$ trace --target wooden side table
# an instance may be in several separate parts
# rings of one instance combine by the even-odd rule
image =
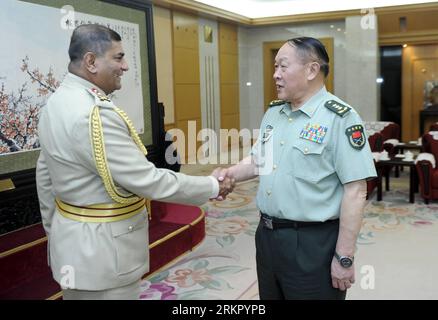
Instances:
[[[415,165],[415,161],[405,161],[402,159],[393,157],[388,160],[377,161],[376,165],[378,175],[377,198],[378,202],[382,200],[382,181],[383,169],[384,167],[393,166],[410,167],[409,188],[409,202],[414,204],[415,200],[415,192],[418,192],[418,178]],[[386,177],[387,190],[389,190],[388,185],[389,187],[389,177],[390,173],[388,169]]]

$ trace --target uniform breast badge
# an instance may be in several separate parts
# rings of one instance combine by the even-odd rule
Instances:
[[[365,138],[363,126],[358,124],[359,125],[354,125],[347,128],[345,132],[348,138],[348,140],[351,146],[356,149],[361,149],[364,147],[366,140]]]
[[[271,137],[273,133],[273,127],[271,125],[267,125],[265,128],[265,130],[262,137],[262,143],[264,143],[268,141]]]
[[[327,132],[328,128],[324,126],[322,126],[318,124],[313,124],[308,123],[301,131],[300,134],[300,138],[301,138],[312,141],[318,143],[322,143]]]

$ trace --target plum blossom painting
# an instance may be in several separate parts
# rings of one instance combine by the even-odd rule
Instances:
[[[110,27],[121,35],[129,70],[122,80],[123,90],[117,91],[112,98],[118,106],[122,107],[129,115],[140,134],[144,132],[144,119],[141,63],[140,58],[140,37],[138,24],[75,11],[73,6],[69,5],[60,9],[32,3],[13,0],[1,0],[0,5],[0,38],[2,42],[2,49],[0,55],[0,156],[21,151],[29,151],[39,148],[39,144],[37,130],[39,113],[44,106],[47,100],[60,84],[67,73],[69,41],[74,28],[79,25],[87,23],[97,23]]]

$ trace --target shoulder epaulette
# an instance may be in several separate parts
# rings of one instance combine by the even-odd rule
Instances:
[[[100,92],[95,88],[89,88],[87,91],[94,97],[95,101],[95,105],[99,106],[100,107],[108,107],[112,108],[113,106],[113,102],[105,95]]]
[[[273,100],[269,103],[269,107],[271,107],[284,104],[287,102],[283,100]]]
[[[335,113],[339,116],[344,117],[351,109],[351,107],[345,105],[338,102],[334,100],[330,100],[326,102],[325,102],[324,106]]]

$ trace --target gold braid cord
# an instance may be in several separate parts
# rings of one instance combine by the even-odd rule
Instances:
[[[131,136],[134,141],[139,148],[143,153],[146,157],[147,151],[136,131],[134,126],[132,122],[128,117],[126,113],[121,109],[117,107],[113,108],[125,122],[129,130]]]
[[[140,198],[133,194],[122,194],[115,185],[108,166],[104,143],[103,130],[98,106],[95,106],[92,110],[90,116],[90,132],[92,144],[93,154],[97,170],[103,181],[106,190],[112,199],[117,203],[126,204],[138,201]],[[147,153],[146,149],[142,143],[132,123],[124,112],[118,108],[115,108],[116,111],[126,123],[129,129],[131,137],[144,154],[146,155]]]

